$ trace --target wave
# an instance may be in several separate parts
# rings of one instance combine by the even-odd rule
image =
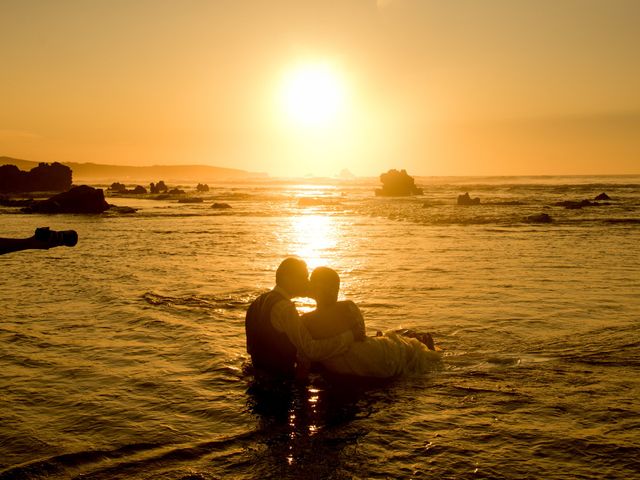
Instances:
[[[14,466],[0,472],[0,480],[34,480],[44,478],[52,479],[78,477],[89,479],[135,478],[148,478],[151,471],[162,472],[166,467],[174,468],[181,463],[206,458],[222,458],[235,455],[238,450],[254,440],[259,435],[259,431],[252,431],[186,446],[156,443],[143,443],[127,445],[114,449],[104,449],[88,450],[58,455]],[[180,478],[199,478],[187,475],[186,471]]]
[[[152,292],[146,292],[141,296],[145,301],[151,305],[157,306],[178,307],[182,307],[212,310],[210,309],[245,310],[248,306],[252,297],[249,295],[237,297],[222,297],[212,296],[208,297],[190,296],[166,296]]]

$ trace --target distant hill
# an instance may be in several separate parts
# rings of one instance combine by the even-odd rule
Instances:
[[[172,182],[187,181],[207,182],[268,177],[266,173],[257,173],[236,169],[202,165],[173,165],[131,166],[107,165],[89,163],[60,162],[72,169],[74,182],[81,180],[105,181],[106,182],[117,181],[132,182],[136,181],[145,182],[163,180]],[[39,162],[8,157],[0,157],[0,165],[15,165],[22,170],[29,170],[38,166]]]

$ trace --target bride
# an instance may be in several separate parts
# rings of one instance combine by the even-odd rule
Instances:
[[[440,353],[436,351],[430,334],[419,334],[412,331],[403,330],[398,332],[389,332],[384,335],[380,331],[375,337],[366,337],[364,341],[354,342],[346,353],[322,361],[322,366],[332,374],[377,378],[391,378],[406,374],[418,374],[433,370],[438,367],[441,359]],[[310,279],[311,296],[316,300],[317,306],[315,310],[302,316],[304,324],[314,339],[328,338],[339,334],[351,328],[356,322],[363,333],[365,328],[362,313],[353,301],[337,301],[340,284],[339,274],[329,267],[318,267],[312,273]]]

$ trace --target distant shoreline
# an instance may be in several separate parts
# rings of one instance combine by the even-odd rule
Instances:
[[[176,184],[188,184],[201,182],[218,183],[226,183],[237,182],[263,184],[297,184],[301,183],[316,184],[330,183],[345,184],[379,184],[379,176],[358,176],[350,178],[312,176],[294,177],[272,176],[265,172],[253,172],[237,169],[205,165],[164,165],[138,166],[67,162],[59,162],[72,169],[74,183],[87,182],[94,184],[109,184],[116,181],[128,184],[144,184],[154,181],[163,180]],[[588,179],[628,179],[637,178],[640,183],[640,172],[636,173],[610,174],[512,175],[425,175],[413,174],[417,184],[425,185],[442,184],[505,183],[566,183],[591,183]],[[27,171],[35,167],[41,162],[1,156],[0,165],[10,164]]]
[[[263,179],[268,178],[268,174],[259,172],[253,172],[237,169],[204,165],[164,165],[142,166],[126,166],[103,164],[67,162],[59,162],[72,169],[74,182],[82,181],[103,182],[123,181],[129,183],[164,180],[174,183],[178,182],[234,180],[251,179]],[[3,156],[0,160],[0,165],[16,165],[19,169],[27,171],[39,165],[40,162]]]

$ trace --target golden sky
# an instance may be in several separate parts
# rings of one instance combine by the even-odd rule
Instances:
[[[273,175],[335,175],[344,167],[359,175],[375,175],[390,168],[404,168],[416,175],[615,174],[640,173],[640,0],[308,0],[257,1],[253,0],[90,0],[1,0],[0,11],[0,155],[43,161],[67,161],[141,165],[162,164],[207,164],[268,172]]]

